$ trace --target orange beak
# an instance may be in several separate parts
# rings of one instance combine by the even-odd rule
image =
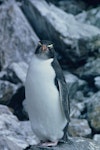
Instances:
[[[46,45],[42,45],[42,51],[46,51],[47,50],[47,46]]]

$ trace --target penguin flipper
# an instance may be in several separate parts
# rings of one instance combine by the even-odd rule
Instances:
[[[59,63],[55,57],[54,60],[52,63],[52,65],[55,71],[56,75],[55,80],[55,84],[59,92],[59,95],[60,99],[59,97],[62,106],[63,108],[63,110],[65,114],[66,118],[69,123],[70,119],[70,110],[69,97],[69,93],[67,88],[67,84],[64,77],[62,70],[59,64]]]
[[[63,108],[64,113],[68,122],[70,122],[70,110],[69,99],[69,95],[68,91],[66,87],[67,86],[66,83],[63,82],[58,79],[59,92],[59,96],[60,98],[61,104]]]

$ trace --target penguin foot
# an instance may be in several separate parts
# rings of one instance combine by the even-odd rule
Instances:
[[[62,144],[67,142],[64,140],[59,140],[59,142],[57,143]]]
[[[58,141],[54,142],[46,142],[41,144],[40,146],[45,147],[53,147],[57,145],[58,143]]]
[[[70,139],[64,140],[63,139],[59,141],[59,144],[65,144],[66,143],[72,145],[73,143]]]

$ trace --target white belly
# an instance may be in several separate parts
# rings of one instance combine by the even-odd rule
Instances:
[[[32,126],[32,128],[34,132],[39,138],[40,140],[44,140],[48,139],[49,140],[54,141],[58,139],[62,138],[63,134],[62,130],[63,130],[67,122],[67,121],[63,112],[62,109],[59,98],[59,94],[58,91],[54,85],[55,72],[51,66],[51,61],[52,63],[53,59],[43,60],[37,59],[39,58],[34,57],[30,65],[26,81],[25,89],[26,91],[26,100],[29,116]]]

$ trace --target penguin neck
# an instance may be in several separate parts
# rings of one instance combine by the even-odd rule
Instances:
[[[33,57],[33,61],[40,63],[52,63],[54,59],[55,58],[51,58],[45,59],[41,58],[35,55]]]

